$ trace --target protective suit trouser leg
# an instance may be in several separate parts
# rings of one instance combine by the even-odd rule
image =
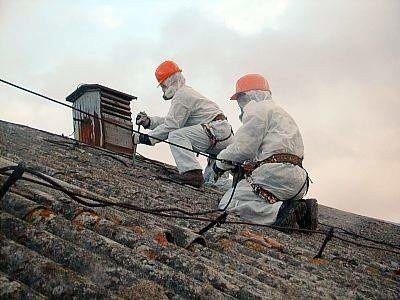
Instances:
[[[252,189],[249,183],[244,179],[239,182],[231,202],[227,209],[228,213],[236,213],[242,218],[256,223],[269,225],[275,222],[282,202],[277,202],[273,204],[269,204],[263,199],[255,194]],[[224,195],[219,204],[218,208],[221,209],[225,208],[231,196],[233,190],[231,187]]]
[[[200,151],[204,152],[208,149],[210,145],[210,141],[206,133],[200,124],[196,125],[182,128],[169,133],[168,140],[173,143],[177,144],[196,151]],[[203,169],[196,158],[196,154],[187,150],[177,147],[171,145],[171,151],[179,171],[181,173],[197,169]]]

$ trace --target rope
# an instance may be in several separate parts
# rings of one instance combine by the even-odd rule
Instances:
[[[332,227],[331,226],[322,244],[318,253],[314,258],[322,258],[322,255],[325,248],[327,244],[332,238],[334,235],[334,228]]]
[[[51,185],[54,181],[42,174],[31,169],[27,169],[26,172],[36,176],[38,173],[42,179],[50,183],[46,183],[31,178],[23,177],[20,179],[26,181],[64,192],[66,191],[68,196],[72,195],[97,202],[101,202],[101,205],[84,201],[81,199],[74,199],[79,203],[89,207],[100,207],[113,206],[120,207],[145,213],[157,214],[159,212],[179,212],[191,216],[203,215],[218,212],[221,210],[211,210],[196,212],[190,212],[177,208],[159,208],[147,209],[125,203],[106,201],[91,196],[69,191],[57,184],[55,185]],[[269,228],[274,229],[288,229],[287,227],[283,227],[271,225],[260,224],[242,221],[226,221],[223,223],[230,224],[245,225]],[[326,235],[325,231],[294,228],[288,228],[295,231],[309,233],[316,233]],[[0,168],[0,175],[10,176],[5,171],[13,170],[15,166]],[[215,221],[215,219],[207,218],[195,218],[194,220],[209,222]],[[182,216],[163,215],[160,216],[180,218]]]
[[[189,212],[179,208],[155,208],[149,209],[126,203],[120,202],[113,202],[109,200],[104,200],[94,197],[88,195],[84,195],[76,192],[72,192],[68,190],[54,180],[30,168],[26,168],[25,172],[35,176],[49,184],[44,184],[43,182],[28,178],[22,177],[21,179],[61,191],[70,197],[77,202],[86,206],[91,207],[104,207],[115,206],[129,209],[134,210],[145,213],[172,212],[178,212],[190,216],[203,215],[213,213],[218,211],[216,210],[211,210],[196,212]],[[5,172],[12,170],[16,170],[19,166],[7,166],[9,167],[0,168],[0,174],[7,176],[11,176]],[[79,198],[87,199],[99,203],[92,203],[85,201]]]
[[[400,251],[398,251],[387,249],[382,248],[370,245],[368,245],[360,243],[346,239],[340,237],[335,235],[334,238],[335,238],[341,241],[352,244],[358,246],[371,249],[384,251],[400,255]]]
[[[10,175],[2,186],[0,190],[0,198],[1,200],[13,184],[15,184],[17,180],[19,180],[22,176],[25,170],[26,170],[26,166],[25,163],[20,163],[14,168],[12,174]]]
[[[331,226],[331,230],[327,232],[323,230],[312,230],[297,228],[291,228],[240,221],[229,221],[225,220],[227,216],[226,212],[215,219],[197,216],[201,214],[216,212],[216,210],[212,210],[203,212],[190,212],[177,208],[158,208],[148,209],[126,203],[117,202],[113,202],[109,200],[104,200],[70,191],[63,187],[55,181],[37,171],[27,168],[24,171],[47,182],[47,184],[30,178],[22,177],[20,179],[29,181],[41,185],[61,191],[79,203],[89,207],[98,207],[115,206],[130,210],[146,213],[163,217],[210,222],[211,227],[216,225],[218,226],[224,223],[229,224],[246,225],[251,226],[268,228],[280,230],[291,230],[299,232],[322,234],[326,236],[322,246],[319,252],[321,255],[328,241],[333,238],[362,247],[377,250],[384,251],[400,255],[400,252],[394,250],[358,243],[333,234],[333,229],[336,226]],[[7,167],[0,168],[0,174],[11,177],[11,175],[5,172],[18,170],[20,166],[9,166]],[[164,212],[178,212],[187,215],[175,215],[167,214]],[[91,203],[79,198],[84,198],[98,203]],[[378,244],[382,244],[386,245],[388,243],[382,242],[375,242]],[[201,230],[198,232],[202,234]],[[372,239],[362,236],[364,238]]]
[[[215,226],[221,226],[224,222],[225,224],[226,219],[229,213],[225,212],[219,216],[209,224],[205,227],[201,229],[198,233],[200,235],[202,235],[208,231]]]
[[[90,113],[84,111],[62,102],[39,93],[21,86],[8,81],[4,80],[0,78],[0,82],[2,82],[8,85],[26,92],[37,96],[47,100],[72,109],[73,110],[84,114],[91,117],[102,121],[103,122],[108,123],[131,132],[140,134],[139,130],[134,130],[133,128],[125,126],[109,120],[106,120],[100,117]],[[165,140],[155,137],[148,135],[148,137],[160,142],[163,142],[170,145],[195,153],[197,155],[201,155],[205,157],[210,158],[221,161],[228,162],[225,160],[221,160],[209,154],[200,151],[196,151],[190,148],[182,146],[178,144]],[[234,162],[229,162],[230,164],[235,165],[240,165],[240,163]]]
[[[228,202],[222,210],[224,212],[214,220],[211,221],[210,224],[209,224],[203,228],[197,233],[200,235],[202,235],[208,231],[215,226],[220,226],[224,223],[226,223],[226,221],[228,214],[226,211],[226,210],[229,206],[236,190],[236,189],[238,182],[237,180],[236,180],[233,185],[233,189],[229,200]]]
[[[26,168],[25,172],[26,172],[39,178],[48,183],[48,185],[40,181],[24,177],[20,178],[23,180],[29,181],[34,183],[58,190],[64,193],[80,204],[90,207],[99,207],[114,206],[145,213],[153,214],[159,216],[194,220],[208,222],[213,222],[216,220],[214,219],[196,216],[218,212],[218,210],[212,210],[200,212],[189,212],[179,208],[155,208],[149,209],[126,203],[120,202],[113,202],[109,200],[98,199],[98,198],[69,191],[54,180],[30,168]],[[238,224],[263,227],[275,229],[288,229],[288,228],[279,226],[260,224],[250,222],[234,221],[226,221],[227,224]],[[302,232],[310,232],[322,234],[326,234],[326,231],[311,230],[296,228],[289,228],[295,231]],[[0,174],[8,176],[7,171],[14,170],[18,166],[9,166],[7,167],[0,168]],[[188,216],[176,215],[170,215],[162,214],[165,212],[179,212]],[[91,203],[81,199],[80,198],[87,199],[98,203]]]
[[[25,169],[20,167],[18,172],[16,172],[18,166],[0,168],[0,173],[10,176],[0,190],[0,200],[7,191],[18,179],[22,179],[26,180],[26,178],[21,177],[24,171],[36,176],[50,184],[46,185],[37,180],[35,183],[54,188],[63,192],[77,202],[86,206],[93,207],[120,206],[119,207],[133,210],[145,213],[153,214],[164,217],[178,218],[210,222],[214,224],[219,224],[223,223],[230,224],[238,224],[270,228],[273,229],[289,229],[294,231],[303,232],[315,233],[327,235],[326,240],[328,237],[327,232],[318,230],[310,230],[298,228],[290,228],[246,222],[234,221],[227,221],[223,217],[226,213],[226,211],[216,219],[205,218],[196,216],[216,211],[200,212],[194,213],[185,211],[181,209],[177,208],[146,209],[133,205],[125,203],[115,203],[111,201],[96,199],[91,199],[87,196],[79,195],[80,197],[89,199],[100,203],[90,203],[81,199],[74,193],[66,189],[56,182],[36,171],[29,169]],[[28,89],[0,78],[0,82],[55,103],[67,107],[91,117],[135,133],[141,133],[132,128],[107,120],[74,107],[65,103]],[[242,166],[241,163],[219,159],[209,154],[191,149],[162,139],[147,135],[150,138],[194,153],[199,155],[226,163],[235,166]],[[346,234],[361,238],[374,243],[381,244],[398,249],[398,245],[393,244],[376,240],[351,232],[339,227],[331,226],[331,228],[337,228],[341,230]],[[348,240],[332,234],[330,237],[362,247],[400,254],[400,252],[392,250],[363,244]],[[165,211],[172,212],[178,212],[186,214],[186,216],[178,215],[172,215],[164,214]],[[236,185],[230,199],[224,210],[228,207],[233,197]],[[9,170],[15,171],[10,175],[4,173]]]
[[[400,250],[400,245],[387,242],[374,239],[358,234],[355,233],[340,227],[329,225],[321,222],[317,222],[321,225],[329,227],[333,227],[336,229],[343,231],[343,233],[349,235],[359,238],[378,244],[380,244],[398,249]]]

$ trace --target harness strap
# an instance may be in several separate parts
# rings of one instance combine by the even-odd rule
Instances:
[[[262,161],[254,163],[250,162],[244,163],[244,167],[246,174],[246,179],[251,186],[254,193],[265,200],[271,204],[275,203],[278,201],[290,201],[295,199],[301,192],[306,185],[306,193],[308,192],[309,184],[309,177],[307,171],[303,168],[302,163],[303,158],[297,156],[292,154],[281,153],[279,154],[275,154]],[[257,168],[262,165],[267,163],[289,163],[301,167],[305,171],[307,176],[305,181],[299,190],[294,196],[290,198],[285,200],[281,200],[277,198],[274,194],[258,185],[254,183],[251,173]]]
[[[280,201],[274,194],[265,189],[254,183],[253,178],[249,175],[247,175],[246,178],[247,182],[249,183],[252,188],[253,192],[260,197],[270,204],[276,203],[276,202]]]
[[[216,145],[218,142],[222,142],[227,140],[232,136],[233,132],[232,128],[231,131],[231,133],[226,138],[218,140],[214,134],[213,134],[209,125],[210,124],[201,124],[201,125],[205,131],[209,139],[211,144],[209,148],[206,150],[208,151],[212,150]]]
[[[303,158],[298,157],[297,155],[285,153],[277,153],[279,154],[275,154],[262,161],[258,162],[257,165],[258,166],[268,163],[290,163],[294,165],[302,167],[302,164]]]

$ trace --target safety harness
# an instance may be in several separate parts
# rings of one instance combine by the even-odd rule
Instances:
[[[283,153],[275,154],[262,161],[258,162],[245,161],[243,164],[244,177],[251,187],[254,193],[266,201],[271,204],[275,203],[279,201],[287,201],[292,200],[298,196],[306,184],[308,191],[309,181],[308,173],[304,184],[303,184],[301,188],[294,196],[289,199],[281,200],[274,195],[274,194],[260,186],[255,183],[251,175],[254,170],[262,165],[269,163],[289,163],[298,166],[302,168],[302,161],[303,159],[295,155],[291,154]]]
[[[209,151],[214,149],[217,143],[225,141],[229,139],[233,134],[233,130],[231,127],[231,133],[225,138],[218,140],[211,130],[211,126],[210,123],[216,121],[221,120],[219,121],[227,120],[227,119],[223,114],[219,114],[209,123],[205,124],[201,124],[201,125],[205,131],[210,141],[210,147],[205,151]]]

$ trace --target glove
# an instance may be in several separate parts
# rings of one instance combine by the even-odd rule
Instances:
[[[227,171],[222,169],[217,166],[216,161],[215,161],[212,166],[212,168],[215,174],[214,177],[214,181],[216,181]]]
[[[138,114],[136,118],[136,125],[141,125],[146,129],[150,127],[150,119],[144,111]]]
[[[153,144],[150,139],[148,135],[147,134],[139,133],[133,133],[132,136],[132,140],[133,144],[137,145],[138,144],[144,144],[148,145],[153,146]]]

